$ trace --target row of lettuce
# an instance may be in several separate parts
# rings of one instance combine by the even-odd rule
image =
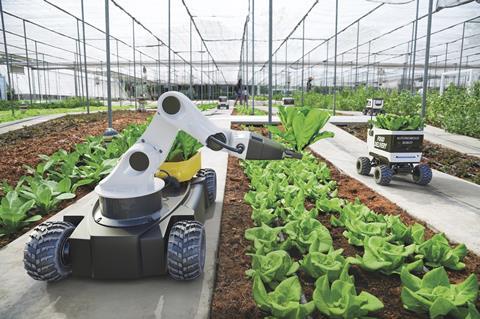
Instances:
[[[49,156],[40,155],[41,161],[35,168],[26,166],[27,175],[21,177],[15,186],[10,185],[3,181],[1,189],[4,195],[0,200],[0,237],[14,233],[28,225],[36,222],[56,209],[62,201],[74,198],[78,188],[85,185],[95,185],[113,169],[119,158],[128,148],[134,144],[143,133],[149,122],[145,124],[134,124],[127,127],[109,143],[105,143],[102,136],[96,137],[88,137],[85,142],[77,144],[70,153],[61,149]],[[181,131],[177,136],[167,157],[167,161],[179,161],[186,160],[195,154],[202,145],[189,135]]]
[[[467,253],[465,245],[451,247],[443,234],[437,234],[429,239],[425,239],[425,228],[418,223],[408,227],[398,216],[377,214],[358,201],[351,203],[337,197],[337,186],[327,166],[305,151],[302,160],[287,160],[275,162],[259,161],[246,161],[241,163],[250,181],[250,190],[245,196],[245,200],[252,208],[252,219],[255,226],[245,231],[245,238],[251,242],[252,267],[246,273],[253,281],[253,298],[261,310],[277,318],[306,318],[316,311],[330,318],[362,318],[373,315],[384,307],[381,299],[365,291],[359,293],[355,286],[355,277],[349,273],[350,265],[357,265],[365,270],[394,276],[399,274],[402,282],[401,301],[407,310],[420,314],[429,314],[430,318],[438,318],[442,316],[471,319],[480,317],[475,305],[478,294],[478,282],[474,273],[461,283],[451,284],[445,269],[458,270],[464,269],[466,265],[462,261]],[[331,136],[329,132],[318,133],[315,126],[307,134],[303,128],[309,128],[312,122],[326,122],[328,116],[315,109],[293,109],[287,112],[281,107],[281,116],[285,131],[271,130],[276,137],[297,150],[302,150],[314,140]],[[330,214],[331,225],[344,229],[343,235],[351,245],[363,247],[363,254],[353,257],[345,257],[341,248],[335,250],[330,232],[318,219],[319,214]],[[311,300],[306,300],[302,293],[300,271],[316,282]],[[291,257],[300,255],[300,259]]]
[[[436,90],[434,91],[429,91],[427,97],[426,117],[427,123],[443,128],[450,132],[476,137],[480,137],[480,80],[469,90],[453,86],[449,86],[441,96]],[[412,93],[408,91],[403,91],[371,88],[362,86],[356,89],[344,89],[337,93],[337,110],[352,110],[363,111],[368,98],[383,98],[385,111],[389,113],[405,115],[419,114],[421,107],[421,95]],[[305,105],[312,107],[326,108],[331,109],[333,104],[333,99],[332,94],[324,94],[313,92],[309,92],[304,95]],[[300,93],[295,94],[296,101],[300,101]]]
[[[64,99],[58,100],[49,101],[37,102],[30,104],[30,101],[24,101],[0,100],[0,111],[5,110],[11,110],[12,106],[17,109],[22,105],[26,105],[30,109],[44,109],[67,108],[80,108],[86,106],[86,100],[82,98],[74,97],[69,97]],[[95,99],[89,99],[89,106],[103,106],[103,102]]]

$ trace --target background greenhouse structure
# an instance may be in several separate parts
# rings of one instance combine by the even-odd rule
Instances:
[[[0,0],[0,319],[39,318],[57,319],[178,318],[398,319],[480,319],[480,0],[51,0]]]

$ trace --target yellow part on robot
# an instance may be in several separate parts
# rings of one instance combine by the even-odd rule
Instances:
[[[191,180],[195,175],[201,168],[201,153],[197,152],[194,156],[189,159],[185,161],[175,162],[167,162],[163,163],[157,171],[155,176],[163,179],[167,177],[167,174],[176,178],[178,181],[183,182]]]

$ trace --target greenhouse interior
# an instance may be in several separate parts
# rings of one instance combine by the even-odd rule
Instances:
[[[211,0],[0,0],[0,309],[0,318],[152,318],[421,319],[480,319],[480,0],[253,0],[227,1]]]

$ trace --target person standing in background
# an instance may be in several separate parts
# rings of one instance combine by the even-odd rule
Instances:
[[[234,108],[238,102],[242,103],[242,95],[243,89],[242,80],[243,79],[239,78],[237,83],[234,88],[235,94],[236,94],[236,98],[234,104]]]
[[[314,78],[313,77],[309,77],[306,85],[306,91],[309,92],[311,91],[312,87],[312,82]]]

